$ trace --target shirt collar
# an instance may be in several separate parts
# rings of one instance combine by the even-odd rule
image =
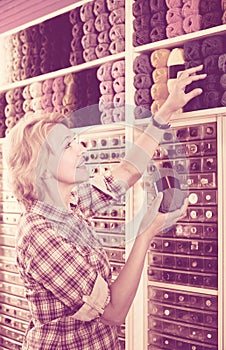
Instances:
[[[35,202],[30,209],[30,212],[43,216],[48,219],[52,221],[56,221],[61,222],[66,219],[66,217],[73,215],[71,214],[73,213],[69,210],[59,207],[37,200]]]

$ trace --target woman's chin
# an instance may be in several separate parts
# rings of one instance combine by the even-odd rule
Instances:
[[[80,183],[87,182],[88,181],[90,176],[89,177],[89,172],[88,168],[84,165],[84,166],[79,167],[76,169],[75,176],[75,181],[76,183]]]

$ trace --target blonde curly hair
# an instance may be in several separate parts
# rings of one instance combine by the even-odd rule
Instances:
[[[9,186],[19,203],[23,204],[26,209],[38,198],[36,184],[37,168],[40,150],[45,142],[48,133],[53,126],[61,122],[67,124],[64,116],[58,113],[38,114],[37,113],[30,116],[25,116],[10,130],[3,143],[3,157],[6,163],[7,167]]]

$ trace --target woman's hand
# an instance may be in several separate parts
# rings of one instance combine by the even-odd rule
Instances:
[[[163,194],[160,192],[154,200],[153,199],[152,205],[148,210],[144,216],[139,227],[138,234],[145,236],[148,240],[152,239],[154,235],[175,225],[177,221],[185,216],[188,204],[188,199],[186,198],[181,208],[169,213],[164,213],[159,212],[159,208],[163,197]]]
[[[193,82],[198,81],[203,79],[208,75],[204,73],[202,74],[195,74],[203,69],[203,65],[198,65],[200,66],[193,67],[178,73],[178,77],[175,81],[174,86],[171,92],[165,102],[155,115],[168,122],[172,114],[179,110],[179,109],[183,107],[193,98],[201,94],[203,89],[199,88],[196,88],[185,94],[185,88]]]

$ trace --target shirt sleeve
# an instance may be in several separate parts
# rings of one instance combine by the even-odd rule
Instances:
[[[83,305],[72,317],[79,320],[84,321],[89,321],[103,314],[104,310],[104,308],[108,303],[110,299],[110,297],[107,282],[98,274],[97,278],[92,291],[90,295],[88,296],[84,295],[83,298],[84,303]]]
[[[102,175],[97,175],[87,183],[78,187],[79,208],[85,215],[89,216],[93,215],[100,210],[105,207],[121,201],[129,187],[125,183],[114,178],[111,172],[108,170]]]
[[[90,265],[88,261],[89,248],[78,246],[69,242],[64,237],[58,236],[52,229],[47,229],[40,232],[37,231],[33,234],[31,242],[28,246],[26,253],[26,272],[30,277],[41,285],[46,289],[52,292],[54,296],[60,300],[74,312],[74,317],[84,321],[88,321],[97,317],[103,313],[104,307],[108,304],[110,293],[107,281],[101,275],[94,266]]]

